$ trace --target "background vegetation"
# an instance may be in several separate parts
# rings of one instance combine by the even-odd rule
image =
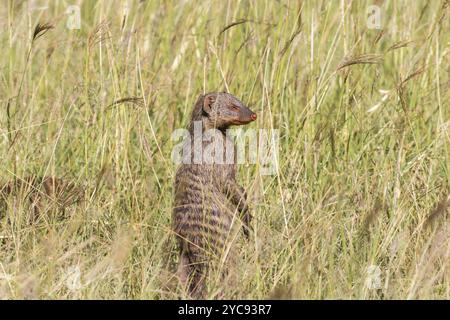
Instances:
[[[280,131],[279,174],[262,177],[258,165],[240,166],[239,180],[249,191],[253,207],[255,231],[249,242],[237,240],[241,261],[231,269],[229,280],[222,283],[224,298],[385,298],[450,298],[449,159],[450,38],[449,1],[127,1],[80,1],[4,1],[0,4],[0,46],[0,179],[4,184],[31,176],[58,176],[81,187],[85,200],[65,207],[63,216],[57,198],[41,200],[38,219],[30,224],[30,216],[36,211],[27,199],[33,187],[21,187],[19,191],[2,197],[0,221],[0,298],[112,298],[145,299],[177,298],[185,296],[172,274],[176,265],[175,243],[170,228],[174,166],[170,158],[172,149],[171,132],[188,124],[192,106],[200,92],[229,90],[258,112],[258,119],[250,128],[274,128]],[[368,28],[367,6],[375,4],[381,8],[381,29]],[[80,5],[81,25],[79,30],[68,29],[68,5]]]

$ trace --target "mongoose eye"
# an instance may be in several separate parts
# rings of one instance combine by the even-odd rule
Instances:
[[[238,111],[241,109],[239,107],[235,105],[231,105],[230,108],[230,109],[234,111]]]

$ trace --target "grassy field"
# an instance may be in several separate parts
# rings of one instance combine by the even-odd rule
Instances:
[[[60,177],[80,187],[85,200],[65,207],[63,216],[57,199],[42,199],[37,219],[31,224],[30,217],[36,210],[27,198],[33,187],[25,187],[1,199],[0,226],[0,298],[64,298],[162,299],[186,297],[173,276],[178,258],[170,225],[174,171],[171,134],[175,129],[187,126],[195,99],[203,92],[227,90],[240,98],[258,114],[258,120],[248,128],[275,128],[280,132],[279,169],[276,175],[262,176],[258,165],[239,166],[239,181],[250,193],[255,230],[249,242],[239,239],[236,243],[241,261],[231,268],[229,281],[222,283],[224,298],[361,299],[450,299],[450,229],[449,220],[450,44],[449,1],[136,1],[88,1],[4,1],[0,4],[0,138],[0,182],[22,181],[29,175]],[[381,9],[380,28],[373,28],[367,6],[375,4]],[[80,6],[80,29],[76,25],[76,8],[67,9],[71,3]]]

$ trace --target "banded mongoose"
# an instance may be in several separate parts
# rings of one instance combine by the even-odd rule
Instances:
[[[175,195],[172,222],[179,248],[180,258],[178,270],[178,276],[192,298],[204,298],[206,293],[206,276],[223,256],[227,243],[242,225],[244,235],[248,238],[251,217],[247,201],[246,191],[236,181],[236,161],[218,163],[194,160],[199,145],[203,151],[212,147],[221,147],[213,150],[223,150],[224,154],[230,145],[235,152],[235,145],[226,135],[226,130],[232,125],[245,125],[257,119],[256,114],[230,93],[208,93],[199,97],[194,107],[189,128],[190,141],[185,141],[190,147],[191,153],[188,158],[188,164],[185,160],[178,168],[175,179],[174,191]],[[207,130],[215,132],[208,139],[202,139]],[[199,138],[193,131],[201,125],[202,134]]]
[[[24,178],[17,178],[8,182],[7,182],[0,186],[0,217],[2,216],[2,212],[6,207],[7,199],[11,196],[16,197],[22,195],[29,203],[32,210],[31,215],[31,222],[37,219],[44,200],[47,201],[55,206],[63,212],[65,208],[82,200],[84,193],[82,189],[78,187],[73,183],[61,178],[48,176],[37,176],[31,175]]]

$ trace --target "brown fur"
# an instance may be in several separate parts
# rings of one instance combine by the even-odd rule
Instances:
[[[177,237],[180,253],[180,259],[178,271],[179,278],[187,288],[191,298],[204,298],[206,294],[206,279],[210,271],[219,271],[220,267],[226,256],[226,252],[230,242],[238,229],[240,219],[243,223],[244,233],[247,237],[251,218],[248,207],[245,190],[236,183],[236,164],[197,164],[182,164],[177,170],[175,182],[175,197],[172,221],[174,231]],[[203,130],[216,129],[211,140],[198,142],[204,148],[213,144],[230,144],[234,149],[233,143],[225,138],[225,130],[231,125],[243,125],[256,119],[256,115],[234,96],[226,93],[210,93],[199,97],[193,111],[191,124],[189,130],[192,138],[190,143],[193,151],[195,142],[193,141],[194,121],[201,121]]]
[[[28,176],[22,179],[18,178],[3,184],[0,188],[0,203],[2,203],[5,209],[7,197],[23,195],[29,202],[32,209],[32,215],[31,220],[34,221],[38,218],[43,201],[48,201],[58,207],[63,212],[66,207],[78,202],[82,199],[83,195],[82,189],[75,186],[75,184],[64,180],[65,179],[47,176],[42,177],[34,176]]]

